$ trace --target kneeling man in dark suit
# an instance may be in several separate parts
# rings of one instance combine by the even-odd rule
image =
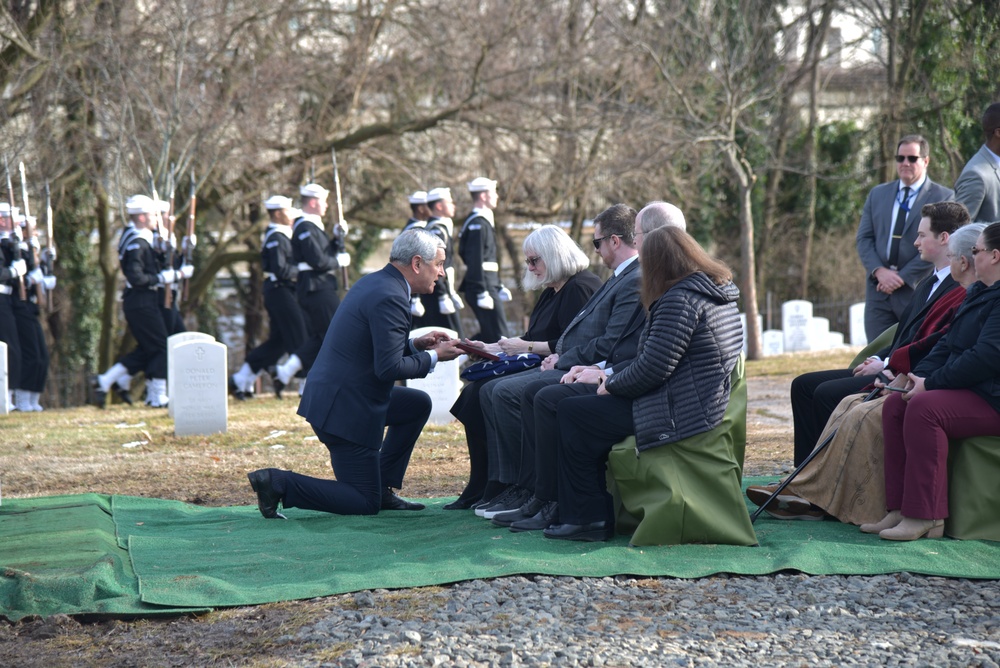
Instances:
[[[425,506],[399,498],[392,490],[400,488],[414,446],[431,411],[431,399],[423,391],[393,385],[397,380],[425,377],[439,361],[453,360],[461,354],[448,335],[438,331],[411,340],[410,295],[431,293],[438,278],[444,275],[445,249],[439,238],[425,230],[415,229],[401,233],[392,246],[389,265],[362,278],[351,288],[332,320],[315,363],[310,370],[298,414],[305,417],[329,452],[336,480],[318,479],[279,469],[263,469],[247,474],[265,518],[282,517],[277,505],[344,514],[375,514],[382,510],[420,510]]]

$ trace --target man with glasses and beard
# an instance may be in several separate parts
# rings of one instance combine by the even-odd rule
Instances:
[[[925,138],[915,134],[902,137],[897,145],[895,158],[898,179],[875,187],[870,192],[865,203],[856,239],[856,247],[867,274],[865,309],[865,329],[868,340],[872,341],[892,325],[898,323],[912,296],[914,285],[932,271],[930,263],[921,260],[914,245],[923,205],[953,199],[954,191],[931,181],[926,174],[929,161],[929,145]]]

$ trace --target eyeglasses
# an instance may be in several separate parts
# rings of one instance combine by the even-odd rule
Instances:
[[[525,260],[525,264],[530,268],[534,268],[541,260],[540,256],[535,256],[531,257],[527,257]]]
[[[612,234],[599,238],[594,237],[593,244],[595,249],[598,250],[600,249],[601,243],[604,240],[613,237],[621,235]]]
[[[906,156],[900,155],[896,155],[895,159],[897,163],[902,163],[907,160],[910,163],[915,163],[923,157],[921,156],[908,155]]]
[[[977,248],[976,246],[972,246],[971,251],[972,255],[974,256],[981,252],[989,252],[990,250],[991,249],[983,248]]]

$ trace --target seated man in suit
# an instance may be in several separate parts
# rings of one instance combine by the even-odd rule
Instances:
[[[555,353],[545,358],[540,369],[534,369],[499,378],[483,385],[480,396],[486,425],[490,483],[486,488],[503,490],[492,496],[493,502],[476,508],[476,514],[490,519],[493,513],[516,509],[529,499],[531,493],[517,484],[522,460],[521,417],[521,391],[535,380],[545,380],[554,384],[573,366],[594,364],[607,358],[613,346],[630,319],[638,302],[638,282],[639,276],[635,235],[635,210],[623,204],[615,204],[594,218],[594,245],[603,262],[614,273],[583,307],[566,328],[556,345]]]
[[[395,494],[393,488],[400,489],[412,450],[432,409],[429,395],[419,390],[393,385],[398,380],[423,377],[432,371],[437,362],[455,359],[461,354],[448,335],[437,331],[408,341],[411,325],[410,294],[430,294],[437,279],[444,275],[445,250],[442,242],[426,230],[414,229],[401,233],[392,246],[389,265],[358,280],[335,313],[309,377],[297,414],[305,417],[329,452],[336,480],[319,479],[277,469],[261,469],[247,474],[265,518],[283,517],[278,511],[278,505],[343,514],[375,514],[382,510],[421,510],[423,505],[406,501]]]
[[[798,376],[791,384],[791,399],[794,429],[794,462],[797,467],[814,448],[824,427],[837,406],[844,397],[862,391],[883,369],[892,352],[910,343],[935,302],[957,285],[950,275],[950,259],[948,255],[948,239],[951,233],[969,222],[969,215],[964,206],[956,202],[939,202],[923,206],[914,247],[918,249],[920,258],[934,267],[934,273],[919,284],[890,345],[854,368],[812,372]]]

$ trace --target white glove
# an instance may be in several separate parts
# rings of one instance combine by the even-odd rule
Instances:
[[[426,311],[419,297],[411,297],[410,310],[411,314],[415,317],[423,317]]]
[[[487,310],[493,310],[495,305],[493,299],[488,292],[483,292],[477,295],[477,306],[482,309]]]
[[[164,285],[168,285],[172,284],[177,281],[178,277],[178,272],[172,269],[167,269],[160,272],[159,277],[160,282]]]
[[[178,272],[183,279],[190,279],[193,275],[194,270],[193,265],[187,264],[182,264]]]
[[[11,263],[10,270],[14,278],[24,276],[27,272],[27,268],[26,263],[22,258]]]
[[[498,294],[498,297],[501,302],[508,302],[512,300],[512,294],[509,289],[505,287],[501,287]]]
[[[460,310],[466,307],[465,306],[464,302],[458,294],[452,293],[450,296],[456,310]]]
[[[42,250],[42,259],[46,262],[55,262],[57,255],[56,251],[54,246],[52,247],[47,247]]]
[[[43,273],[41,269],[36,267],[36,268],[27,273],[27,278],[31,280],[33,284],[39,284],[43,282],[44,277]]]
[[[45,291],[51,291],[55,288],[57,281],[56,276],[52,275],[48,276],[43,276],[42,283]]]
[[[182,247],[182,251],[186,252],[189,248],[194,249],[197,244],[197,238],[196,234],[191,234],[193,235],[183,237],[181,247]]]
[[[345,252],[336,254],[336,261],[340,267],[346,267],[350,266],[351,258],[350,254]]]
[[[442,315],[450,315],[456,312],[455,306],[449,295],[443,295],[438,299],[439,311]]]

